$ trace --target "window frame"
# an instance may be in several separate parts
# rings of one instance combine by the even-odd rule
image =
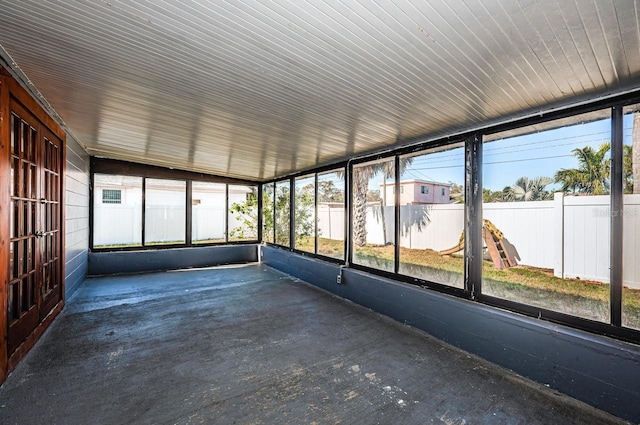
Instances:
[[[339,263],[354,269],[381,276],[405,283],[419,286],[428,290],[435,290],[490,306],[501,308],[538,319],[566,325],[571,327],[640,344],[640,331],[623,327],[618,324],[621,297],[613,292],[622,290],[616,276],[622,273],[612,261],[611,300],[611,323],[596,322],[588,319],[502,299],[497,299],[482,293],[481,283],[482,263],[479,254],[474,257],[473,253],[482,251],[482,191],[473,192],[472,187],[482,187],[482,139],[485,134],[491,134],[537,124],[543,124],[551,121],[608,108],[612,109],[612,142],[622,137],[622,106],[640,103],[640,90],[629,94],[593,102],[537,114],[496,125],[489,125],[470,132],[463,132],[456,135],[442,138],[402,141],[397,142],[401,147],[382,153],[374,153],[350,159],[346,164],[347,169],[345,174],[347,214],[345,236],[345,247],[347,254],[347,261]],[[351,240],[352,236],[350,230],[352,221],[351,182],[353,175],[353,166],[357,164],[395,156],[397,161],[399,156],[455,144],[464,142],[465,150],[465,183],[464,187],[465,209],[465,246],[471,247],[465,254],[465,288],[462,290],[427,281],[352,263]],[[622,249],[613,244],[621,244],[622,236],[622,228],[618,220],[612,220],[611,251]],[[277,246],[279,248],[328,261],[336,261],[327,257],[300,252],[293,249]],[[290,178],[337,167],[330,165],[318,169],[291,174]],[[399,176],[396,176],[395,194],[397,210],[399,207]],[[397,221],[400,215],[396,214],[396,235],[399,227]],[[617,195],[612,197],[612,208],[616,208],[614,199]],[[396,243],[396,252],[401,247]],[[618,190],[612,187],[612,193]],[[396,264],[399,257],[396,253]]]
[[[91,157],[90,164],[90,180],[89,239],[89,248],[91,252],[105,252],[155,250],[190,247],[197,248],[211,246],[256,244],[262,239],[261,218],[259,205],[257,235],[255,239],[229,241],[228,232],[228,219],[225,220],[225,242],[192,243],[192,182],[196,181],[225,184],[225,193],[228,192],[229,185],[255,186],[258,191],[258,202],[260,206],[262,185],[258,182],[217,176],[141,164],[111,159]],[[141,245],[126,247],[110,247],[104,248],[94,246],[94,199],[96,195],[94,174],[102,174],[138,177],[142,179],[142,214]],[[145,238],[146,202],[146,182],[147,178],[166,180],[186,181],[185,200],[185,243],[151,245],[147,244]],[[229,213],[228,194],[225,194],[225,218]]]
[[[273,184],[275,194],[275,184],[289,179],[290,187],[295,187],[295,182],[296,178],[307,177],[314,176],[315,192],[314,206],[316,221],[315,219],[314,252],[304,251],[300,250],[295,247],[295,236],[293,232],[295,224],[294,220],[295,196],[290,196],[290,204],[292,208],[290,212],[291,222],[290,246],[285,246],[277,243],[268,241],[261,239],[261,242],[268,246],[290,251],[301,255],[319,259],[329,262],[344,265],[347,252],[347,242],[349,239],[347,236],[348,227],[346,211],[348,207],[347,166],[347,162],[342,162],[318,168],[310,172],[302,172],[292,175],[287,178],[279,178],[270,180],[263,183],[263,186],[269,184]],[[336,173],[343,173],[343,183],[342,190],[344,197],[343,203],[345,210],[344,231],[343,250],[343,254],[342,258],[332,257],[318,253],[319,244],[318,239],[318,176],[323,174]],[[274,196],[274,203],[273,208],[275,224],[275,206],[276,196]],[[294,192],[290,188],[290,195]]]

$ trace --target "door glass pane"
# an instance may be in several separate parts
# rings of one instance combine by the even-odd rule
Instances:
[[[399,273],[406,275],[464,289],[464,198],[465,162],[463,145],[457,144],[435,150],[402,157],[400,162],[403,167],[400,198],[400,258]]]
[[[274,189],[275,187],[273,183],[269,183],[264,185],[263,184],[262,207],[262,238],[264,242],[274,243]]]
[[[640,105],[635,105],[624,108],[623,131],[623,187],[624,191],[623,200],[623,254],[622,325],[628,327],[640,330],[640,263],[638,259],[640,244]]]
[[[10,121],[11,129],[10,139],[11,141],[11,154],[18,155],[19,149],[20,120],[17,116],[12,113]]]
[[[385,160],[375,161],[354,166],[353,171],[353,197],[352,202],[353,214],[352,237],[354,263],[382,270],[393,272],[395,253],[394,243],[395,227],[395,173],[394,158]]]
[[[8,321],[10,322],[18,318],[19,316],[18,306],[17,303],[19,299],[19,281],[10,285],[9,294],[8,305],[9,309],[8,314]]]
[[[21,240],[16,243],[17,253],[16,251],[17,272],[18,270],[17,276],[22,277],[26,272],[26,267],[25,244],[25,240]]]
[[[178,180],[146,179],[145,200],[145,245],[185,244],[186,209],[186,182]]]
[[[258,215],[257,192],[257,186],[237,185],[229,185],[229,241],[252,240],[257,240]]]
[[[30,126],[24,121],[22,121],[21,131],[20,138],[20,144],[18,152],[20,157],[25,158],[26,156],[26,149],[30,143],[29,138],[31,133],[30,130]]]
[[[315,251],[315,175],[310,176],[295,178],[295,209],[294,213],[295,227],[295,248],[299,250],[314,253]]]
[[[9,279],[10,281],[14,279],[18,276],[17,267],[16,257],[17,249],[17,242],[11,242],[9,245]]]
[[[94,216],[93,231],[93,244],[95,248],[107,248],[141,246],[142,242],[142,178],[130,176],[94,174],[93,211]],[[120,192],[119,203],[113,202],[109,193]]]
[[[22,196],[26,198],[30,197],[31,186],[30,177],[30,171],[31,165],[27,162],[23,162],[22,165],[23,169],[22,170],[22,185],[21,192]]]
[[[32,275],[28,275],[24,280],[26,288],[26,299],[27,309],[34,305],[34,301],[33,293],[32,288],[33,290],[32,279]]]
[[[492,296],[585,318],[605,322],[609,322],[609,304],[610,158],[611,122],[609,109],[485,136],[483,151],[483,238],[485,247],[482,284],[482,292]]]
[[[225,242],[225,238],[226,226],[225,222],[226,216],[226,185],[222,183],[215,183],[192,181],[192,243],[196,244],[207,243]]]
[[[318,254],[324,255],[330,257],[344,260],[345,220],[346,219],[345,202],[345,192],[344,171],[333,171],[319,174],[318,175]]]
[[[10,209],[10,237],[13,238],[18,237],[19,233],[19,201],[11,200]]]
[[[10,188],[11,196],[19,196],[19,184],[20,166],[20,162],[18,158],[12,158],[10,161],[11,165],[10,176]]]
[[[275,189],[276,202],[275,209],[275,243],[287,247],[290,245],[290,184],[289,179],[285,181],[277,182]]]
[[[37,194],[36,193],[36,185],[37,181],[36,174],[36,168],[33,164],[29,169],[29,178],[30,184],[28,188],[27,198],[36,198]]]

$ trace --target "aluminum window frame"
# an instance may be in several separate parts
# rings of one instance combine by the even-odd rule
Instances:
[[[152,250],[179,248],[195,248],[211,246],[236,245],[257,244],[262,239],[261,220],[261,210],[260,203],[262,184],[258,182],[236,179],[148,165],[116,160],[92,157],[90,163],[89,249],[92,252],[106,252]],[[192,184],[195,181],[225,184],[225,213],[229,215],[228,194],[228,185],[238,185],[255,186],[259,193],[257,238],[253,239],[229,241],[228,232],[228,220],[225,220],[225,242],[201,243],[193,244],[192,239]],[[142,210],[141,245],[137,246],[117,247],[94,247],[94,222],[95,174],[105,174],[138,177],[142,178]],[[146,244],[146,231],[145,227],[146,213],[146,182],[148,178],[155,179],[183,181],[186,183],[185,198],[185,243],[154,245]]]
[[[336,262],[347,267],[414,285],[463,298],[490,306],[504,309],[539,319],[634,343],[640,345],[640,331],[621,326],[622,292],[622,260],[618,257],[622,251],[622,214],[611,214],[617,218],[611,220],[610,253],[611,257],[610,300],[610,323],[600,322],[538,307],[489,296],[482,292],[482,226],[482,189],[482,156],[483,136],[556,120],[603,109],[611,109],[612,141],[612,181],[616,180],[622,166],[622,157],[620,152],[622,148],[622,110],[625,106],[640,103],[640,91],[635,91],[624,95],[542,113],[535,116],[496,125],[488,125],[478,130],[434,139],[416,138],[398,141],[396,148],[352,158],[339,166],[346,166],[345,183],[345,247],[346,261],[336,261],[330,257],[298,251],[292,248],[273,245],[278,248],[332,262]],[[403,275],[398,273],[399,247],[396,243],[395,272],[390,272],[352,263],[352,236],[350,231],[353,219],[352,204],[352,189],[353,165],[383,159],[396,158],[396,171],[395,208],[399,208],[400,184],[397,162],[400,156],[455,144],[464,141],[465,151],[465,247],[465,288],[461,289]],[[611,209],[618,212],[621,208],[622,184],[611,184]],[[336,168],[337,164],[316,169],[303,171],[268,181],[274,182],[286,176],[292,180],[297,177]],[[395,231],[397,240],[399,216],[396,211]]]

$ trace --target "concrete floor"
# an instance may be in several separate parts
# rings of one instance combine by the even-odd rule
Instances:
[[[616,418],[501,369],[406,326],[329,295],[262,265],[87,279],[46,334],[0,389],[0,424],[346,424],[607,424],[624,423]]]

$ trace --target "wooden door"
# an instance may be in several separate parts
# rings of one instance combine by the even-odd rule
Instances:
[[[60,220],[62,142],[13,98],[10,104],[11,188],[9,268],[7,315],[8,321],[8,352],[9,356],[30,335],[42,320],[61,299],[62,280]]]
[[[39,259],[39,272],[41,276],[40,289],[41,293],[40,308],[40,320],[43,320],[46,316],[62,298],[62,292],[61,235],[61,192],[62,142],[46,128],[42,127],[40,158],[40,174],[41,182],[40,186],[39,221],[39,230],[36,234]]]

